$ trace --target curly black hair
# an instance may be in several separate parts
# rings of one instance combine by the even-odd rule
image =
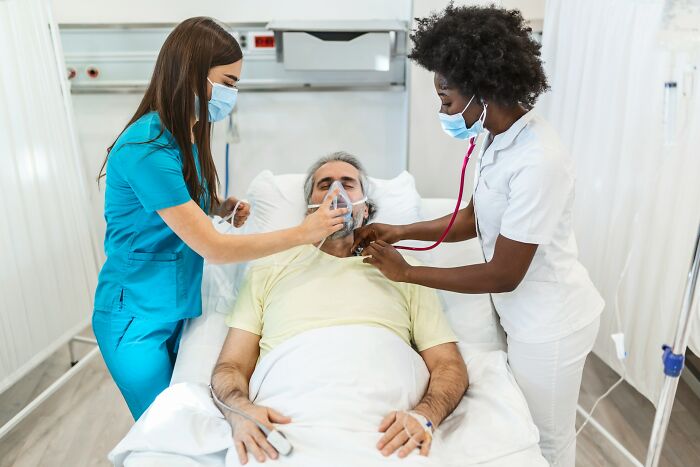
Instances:
[[[415,46],[408,57],[427,70],[443,75],[450,86],[458,89],[462,95],[468,98],[475,94],[480,98],[496,102],[505,106],[520,104],[528,108],[533,106],[538,96],[549,89],[540,56],[540,44],[530,36],[531,31],[519,10],[508,10],[492,5],[487,7],[467,6],[455,7],[452,1],[442,12],[434,13],[425,18],[416,18],[417,26],[410,36]]]

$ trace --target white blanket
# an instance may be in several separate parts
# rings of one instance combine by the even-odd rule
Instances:
[[[292,455],[280,458],[276,465],[301,467],[330,466],[462,466],[472,464],[546,466],[544,459],[535,451],[538,435],[523,398],[507,368],[505,354],[500,351],[478,354],[467,361],[471,385],[459,408],[438,428],[430,457],[424,458],[415,454],[402,460],[395,456],[384,458],[374,447],[381,435],[377,430],[380,421],[389,411],[410,409],[420,400],[428,384],[429,374],[420,356],[389,330],[368,326],[341,326],[308,331],[281,344],[259,362],[250,382],[250,397],[256,404],[272,407],[292,418],[293,423],[279,427],[294,446]],[[164,391],[109,456],[116,466],[148,465],[189,466],[200,465],[239,466],[232,443],[230,427],[212,402],[205,384],[179,383]],[[517,453],[522,453],[519,463],[512,463]],[[148,464],[138,463],[143,456],[148,456]],[[259,465],[253,458],[248,465]],[[500,464],[499,459],[511,459]]]

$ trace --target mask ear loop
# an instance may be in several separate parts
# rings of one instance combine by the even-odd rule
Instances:
[[[470,105],[474,99],[475,97],[475,93],[470,99],[469,101],[463,110],[459,115],[463,115],[463,114],[467,109]]]
[[[483,107],[483,110],[481,115],[480,116],[479,120],[481,120],[482,126],[485,124],[485,121],[487,113],[488,103],[486,103],[482,100],[481,102]]]

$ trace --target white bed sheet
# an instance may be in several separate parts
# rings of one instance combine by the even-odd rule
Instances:
[[[468,363],[468,367],[479,361],[479,354],[490,354],[492,359],[494,354],[505,349],[503,334],[487,295],[464,295],[441,292],[447,315],[461,341],[460,350]],[[204,303],[204,312],[202,316],[186,323],[171,384],[189,383],[208,384],[212,370],[226,334],[225,315],[212,310],[213,304]],[[129,453],[123,465],[131,467],[168,465],[173,466],[213,465],[224,466],[225,453],[191,457],[164,452],[145,451]],[[414,255],[426,263],[444,267],[483,261],[481,250],[475,240],[458,244],[446,244],[433,251]],[[477,464],[491,467],[504,466],[546,466],[535,440],[531,446],[513,453]],[[454,200],[433,199],[422,202],[423,218],[431,219],[451,211],[454,207]],[[504,397],[512,397],[513,391],[520,392],[505,365],[502,370],[504,378],[510,380],[512,384],[489,388],[493,392],[503,391]],[[494,429],[489,435],[495,438],[501,437],[496,425],[484,423],[484,430]],[[522,403],[525,409],[512,415],[520,418],[527,412],[524,397]],[[472,379],[473,386],[480,382]],[[531,435],[523,432],[523,437]],[[529,423],[534,428],[530,418]]]

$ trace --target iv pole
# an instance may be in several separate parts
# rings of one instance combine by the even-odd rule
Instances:
[[[658,467],[678,384],[678,380],[684,366],[684,358],[690,335],[692,313],[695,309],[696,289],[700,267],[700,228],[699,228],[695,244],[694,254],[688,275],[673,347],[663,346],[663,355],[662,359],[664,367],[665,378],[650,438],[645,467]]]

